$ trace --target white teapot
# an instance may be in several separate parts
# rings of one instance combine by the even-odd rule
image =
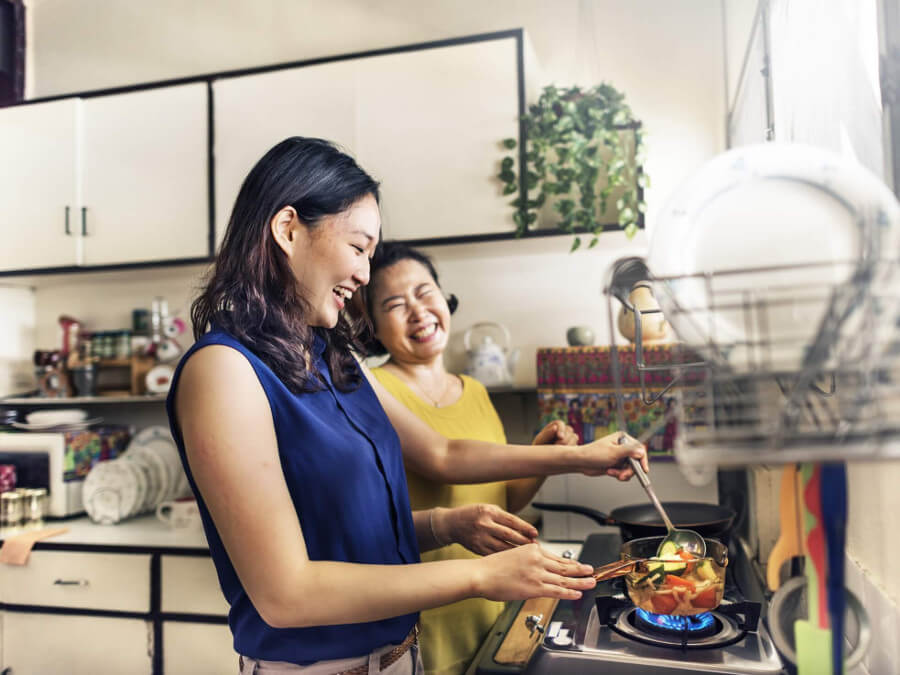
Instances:
[[[464,334],[464,344],[468,358],[465,373],[478,380],[485,386],[511,386],[513,381],[513,372],[519,356],[519,349],[509,350],[510,336],[508,329],[501,324],[490,322],[482,322],[471,326]],[[501,335],[504,341],[503,345],[496,343],[487,331],[491,330]],[[477,332],[484,332],[479,342],[473,347],[471,343],[473,334]]]

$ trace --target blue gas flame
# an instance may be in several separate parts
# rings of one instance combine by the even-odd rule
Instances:
[[[677,616],[651,613],[639,608],[636,610],[639,618],[655,627],[669,630],[680,633],[689,632],[697,632],[702,631],[710,627],[714,624],[715,619],[712,613],[708,612],[690,616]]]

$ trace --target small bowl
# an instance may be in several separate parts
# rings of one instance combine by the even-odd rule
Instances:
[[[593,330],[587,326],[575,326],[569,328],[566,333],[566,337],[567,341],[570,346],[589,346],[594,344],[595,338]]]

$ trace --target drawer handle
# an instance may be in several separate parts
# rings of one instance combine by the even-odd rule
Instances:
[[[80,586],[85,587],[89,586],[89,579],[79,579],[71,580],[57,579],[52,583],[59,586]]]

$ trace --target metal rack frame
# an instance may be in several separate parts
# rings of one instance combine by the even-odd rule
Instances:
[[[667,394],[675,396],[678,427],[675,455],[684,466],[737,466],[815,461],[900,459],[900,261],[868,250],[855,260],[796,266],[772,266],[672,277],[655,277],[641,258],[622,258],[611,265],[605,289],[610,331],[612,375],[617,394],[619,423],[624,419],[621,359],[615,346],[614,299],[635,314],[635,361],[640,377],[642,400],[649,405]],[[650,279],[672,326],[705,338],[674,346],[670,363],[647,363],[641,338],[641,315],[663,310],[641,311],[626,301],[632,284],[639,279]],[[834,284],[762,283],[763,278],[803,277],[804,267],[815,277],[829,276],[844,279]],[[651,389],[643,374],[670,371],[672,379],[660,389]],[[785,326],[785,316],[818,317],[809,327]],[[740,335],[717,335],[723,315],[731,318]],[[687,283],[697,292],[690,306],[678,302],[678,292]]]

